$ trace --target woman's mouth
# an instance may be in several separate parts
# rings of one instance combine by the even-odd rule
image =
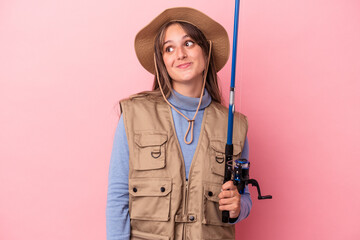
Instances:
[[[188,63],[186,63],[178,65],[177,68],[184,69],[188,68],[192,63],[190,62]]]

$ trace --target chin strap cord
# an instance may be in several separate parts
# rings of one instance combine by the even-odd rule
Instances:
[[[187,117],[173,106],[167,99],[163,91],[159,78],[159,74],[157,66],[156,57],[154,52],[154,59],[156,75],[159,87],[159,88],[166,103],[178,113],[185,118],[188,122],[188,128],[186,133],[184,137],[184,142],[187,144],[191,144],[193,140],[193,132],[195,119],[201,104],[203,96],[206,80],[210,61],[212,48],[212,43],[209,39],[209,53],[207,61],[207,64],[204,73],[203,83],[199,102],[194,116],[192,120]],[[190,131],[191,129],[191,137],[190,141],[187,141],[187,137]]]

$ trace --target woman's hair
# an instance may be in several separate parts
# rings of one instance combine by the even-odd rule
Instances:
[[[163,49],[164,39],[165,33],[168,27],[173,24],[179,24],[184,30],[202,49],[206,57],[206,63],[208,61],[210,45],[205,36],[198,28],[191,24],[186,22],[178,21],[172,21],[162,26],[159,31],[155,39],[154,47],[156,63],[158,69],[159,75],[159,81],[163,90],[165,96],[168,98],[173,90],[172,85],[172,81],[166,69],[163,59]],[[205,86],[213,101],[221,103],[221,96],[217,80],[217,76],[216,69],[212,54],[211,54],[210,58],[208,71]],[[161,95],[157,78],[156,73],[155,76],[152,89],[152,91],[145,92],[152,95]]]

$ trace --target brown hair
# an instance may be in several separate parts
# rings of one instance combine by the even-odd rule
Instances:
[[[190,37],[201,47],[205,54],[208,58],[209,56],[210,45],[205,36],[198,28],[191,24],[186,22],[178,21],[173,21],[163,25],[160,29],[155,39],[154,46],[155,57],[159,74],[159,81],[162,87],[165,96],[168,98],[173,90],[172,85],[172,81],[166,69],[165,65],[163,61],[163,49],[164,37],[166,30],[170,25],[175,24],[179,24]],[[206,81],[205,86],[213,101],[220,103],[222,102],[221,96],[217,80],[217,76],[216,69],[212,54],[211,53],[209,64],[208,72]],[[155,74],[152,91],[146,91],[141,93],[145,93],[156,96],[161,94],[158,83],[156,74]]]

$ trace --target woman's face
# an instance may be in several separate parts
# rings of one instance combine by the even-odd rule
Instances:
[[[202,49],[183,29],[179,24],[171,24],[166,30],[164,36],[164,42],[162,50],[163,52],[163,60],[168,73],[173,81],[173,88],[175,84],[179,85],[186,84],[192,84],[197,85],[202,83],[203,79],[202,75],[205,68],[205,57]]]

